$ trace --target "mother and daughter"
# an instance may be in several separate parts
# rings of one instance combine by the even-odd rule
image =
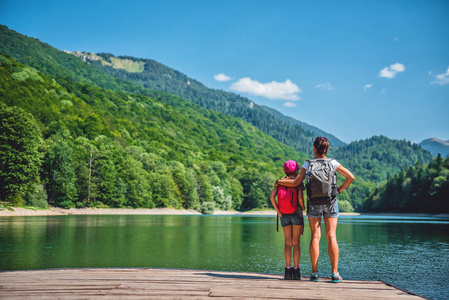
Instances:
[[[339,250],[336,237],[336,230],[339,213],[337,195],[346,189],[355,178],[352,173],[335,160],[326,157],[329,147],[329,141],[324,137],[317,137],[314,142],[313,147],[314,158],[306,161],[299,172],[299,166],[295,161],[289,160],[284,165],[285,177],[276,181],[275,186],[270,196],[271,202],[281,220],[285,241],[284,254],[286,266],[284,279],[302,279],[299,267],[300,257],[300,237],[303,231],[304,221],[303,221],[304,201],[303,196],[304,186],[303,182],[306,178],[307,202],[307,214],[311,232],[310,253],[312,268],[311,281],[319,281],[318,269],[319,247],[321,236],[321,217],[324,218],[326,236],[328,243],[328,251],[332,269],[331,282],[339,282],[343,279],[338,272]],[[345,177],[345,181],[338,187],[336,179],[336,172]],[[293,247],[293,254],[294,266],[291,268],[291,257]]]

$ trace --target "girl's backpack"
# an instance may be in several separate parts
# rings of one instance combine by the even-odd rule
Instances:
[[[292,187],[278,186],[277,191],[277,200],[279,209],[282,214],[294,214],[298,207],[298,187]]]

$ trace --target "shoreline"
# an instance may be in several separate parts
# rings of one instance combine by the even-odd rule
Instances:
[[[170,208],[154,208],[150,209],[138,208],[134,209],[116,208],[76,208],[66,209],[54,207],[51,207],[47,209],[38,209],[18,207],[10,207],[9,209],[5,208],[0,208],[0,217],[13,216],[52,216],[75,215],[204,215],[199,212],[191,209],[181,209],[181,210]],[[380,215],[387,216],[393,216],[426,217],[436,217],[449,218],[449,214],[437,214],[437,215],[422,213],[340,213],[341,216],[376,216]],[[217,210],[213,214],[208,215],[221,216],[234,216],[238,215],[245,216],[255,216],[259,215],[264,216],[276,216],[276,210],[261,210],[241,212],[237,211],[223,211]]]
[[[5,208],[0,208],[0,217],[5,216],[52,216],[75,215],[203,215],[202,213],[191,209],[187,209],[159,208],[146,209],[144,208],[129,209],[123,208],[76,208],[66,209],[54,207],[51,207],[47,209],[38,209],[18,207],[10,207],[9,209]],[[232,211],[223,211],[217,210],[211,215],[263,215],[276,216],[276,210],[251,211],[246,212]]]

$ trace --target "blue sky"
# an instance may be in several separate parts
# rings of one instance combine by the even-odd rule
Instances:
[[[449,1],[428,0],[382,1],[166,1],[39,1],[1,0],[0,5],[0,23],[23,34],[37,38],[61,50],[100,52],[154,59],[203,83],[209,87],[234,92],[252,99],[255,103],[270,106],[287,115],[320,128],[348,142],[380,135],[417,142],[433,137],[449,141]]]

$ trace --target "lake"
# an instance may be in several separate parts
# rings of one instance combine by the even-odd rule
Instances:
[[[282,228],[276,233],[275,216],[171,216],[163,215],[141,216],[119,215],[101,215],[97,216],[66,216],[0,217],[0,270],[24,270],[28,269],[134,267],[196,269],[230,271],[241,271],[282,274],[284,269]],[[449,218],[396,216],[362,215],[361,216],[340,216],[337,233],[340,250],[339,272],[344,279],[381,280],[433,299],[449,299]],[[301,239],[301,269],[303,277],[311,274],[310,257],[308,251],[310,232],[306,219],[306,228]],[[323,224],[319,269],[321,276],[327,277],[331,275]]]

